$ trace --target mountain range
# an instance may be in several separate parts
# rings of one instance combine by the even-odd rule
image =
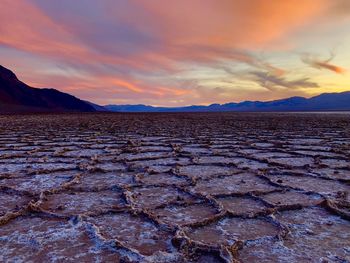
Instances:
[[[346,92],[338,93],[326,93],[310,98],[298,97],[294,97],[283,99],[264,102],[260,101],[246,101],[238,103],[214,104],[207,106],[201,106],[195,105],[191,106],[170,108],[164,107],[156,107],[144,105],[107,105],[103,107],[109,110],[116,112],[219,112],[223,111],[248,112],[256,112],[301,111],[350,111],[350,91]]]
[[[325,93],[311,98],[295,97],[264,102],[260,101],[245,101],[237,103],[216,104],[212,104],[208,106],[196,105],[181,107],[156,107],[142,104],[130,105],[110,105],[102,106],[86,101],[84,101],[69,94],[61,92],[55,89],[41,89],[31,87],[19,80],[12,71],[0,65],[0,113],[24,112],[99,112],[103,111],[118,112],[219,112],[223,111],[248,112],[306,111],[350,111],[350,91],[339,93]]]

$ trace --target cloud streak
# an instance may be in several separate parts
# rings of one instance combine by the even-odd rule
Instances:
[[[304,54],[301,58],[304,63],[314,68],[319,69],[325,69],[333,72],[338,74],[342,74],[346,72],[346,69],[344,68],[331,63],[330,62],[334,59],[335,55],[332,53],[330,58],[325,60],[321,60],[316,57],[309,54]]]
[[[266,88],[267,90],[274,91],[279,88],[295,89],[304,88],[316,88],[320,86],[317,83],[310,81],[309,78],[302,78],[293,80],[289,80],[283,76],[279,76],[272,74],[268,72],[257,71],[253,71],[248,74],[252,77],[252,80],[256,81],[260,86]]]

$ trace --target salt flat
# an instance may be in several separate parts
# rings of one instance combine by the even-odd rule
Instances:
[[[0,262],[246,262],[350,262],[350,119],[348,114],[242,113],[189,113],[107,114],[0,115]]]

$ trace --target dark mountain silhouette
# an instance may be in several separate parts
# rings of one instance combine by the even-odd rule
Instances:
[[[54,89],[40,89],[31,87],[20,81],[12,71],[0,65],[0,112],[67,112],[65,111],[74,112],[88,112],[97,111],[91,105],[73,96]]]
[[[350,111],[350,91],[346,92],[338,93],[325,93],[311,98],[297,97],[264,102],[258,101],[246,101],[238,103],[214,104],[207,106],[198,106],[194,105],[192,106],[169,108],[165,107],[155,107],[139,104],[141,105],[108,105],[103,107],[109,110],[116,112],[213,112],[224,111],[247,112],[271,112],[284,111],[288,112],[297,111]]]

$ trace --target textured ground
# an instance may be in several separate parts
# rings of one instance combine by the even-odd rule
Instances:
[[[261,114],[199,113],[195,114],[113,114],[0,116],[0,262],[210,262],[350,262],[350,115],[334,114]]]

